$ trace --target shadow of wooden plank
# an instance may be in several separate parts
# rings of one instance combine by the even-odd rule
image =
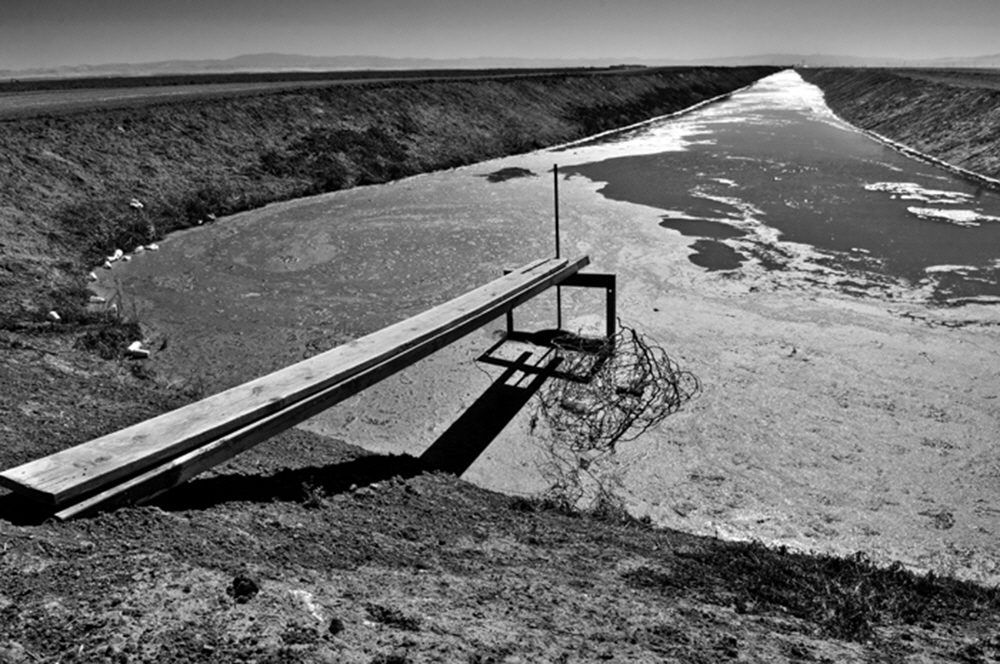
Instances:
[[[317,407],[328,407],[442,348],[578,272],[590,259],[583,255],[572,261],[551,258],[535,261],[485,285],[417,315],[293,365],[119,431],[0,473],[0,484],[53,507],[70,505],[56,514],[60,520],[165,490],[301,421],[300,415]]]
[[[561,361],[560,357],[552,358],[541,368],[528,364],[531,352],[524,352],[431,446],[421,455],[420,460],[425,469],[448,472],[459,476],[467,470],[524,406],[548,378],[553,375]],[[545,354],[539,361],[544,361],[550,354]]]

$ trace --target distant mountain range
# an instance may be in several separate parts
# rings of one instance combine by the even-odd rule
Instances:
[[[561,68],[588,67],[605,67],[619,65],[671,66],[708,65],[712,66],[789,65],[801,66],[987,68],[1000,68],[1000,54],[976,57],[920,60],[823,55],[771,54],[692,60],[633,58],[550,59],[539,58],[500,58],[490,57],[451,59],[399,58],[372,56],[310,56],[272,53],[240,55],[227,59],[205,60],[175,60],[135,64],[82,65],[20,70],[0,70],[0,78],[51,78],[135,76],[178,74],[248,72],[362,70]]]

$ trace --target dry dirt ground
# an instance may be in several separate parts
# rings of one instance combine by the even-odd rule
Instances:
[[[899,570],[877,571],[864,561],[812,557],[655,529],[610,510],[589,515],[567,513],[540,502],[504,497],[441,474],[423,473],[411,458],[374,456],[297,431],[251,453],[221,473],[199,479],[153,506],[127,509],[67,524],[0,525],[0,662],[687,662],[752,661],[764,662],[990,661],[1000,653],[994,593],[971,586],[914,577]],[[16,522],[25,516],[10,500],[3,500],[4,516]]]

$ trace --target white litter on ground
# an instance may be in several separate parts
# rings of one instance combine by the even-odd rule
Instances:
[[[138,359],[144,359],[150,357],[150,350],[142,348],[142,344],[141,341],[135,341],[127,347],[127,353],[130,357]]]

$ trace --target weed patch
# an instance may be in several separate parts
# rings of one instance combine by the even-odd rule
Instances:
[[[486,178],[489,183],[498,183],[507,181],[513,179],[527,177],[536,177],[537,175],[528,169],[517,167],[507,167],[482,176]]]
[[[418,617],[412,616],[394,608],[376,604],[369,604],[365,607],[368,613],[374,621],[383,624],[407,631],[419,631],[420,627],[420,621]]]
[[[406,148],[382,127],[373,126],[361,131],[343,128],[320,127],[312,129],[282,150],[271,149],[261,154],[259,168],[262,173],[281,178],[295,178],[311,181],[313,190],[318,193],[338,190],[350,186],[384,182],[401,177],[408,172],[404,165],[407,155]]]
[[[90,264],[97,264],[104,261],[104,257],[120,248],[131,250],[135,246],[148,243],[156,238],[156,231],[150,219],[145,212],[130,208],[127,201],[117,201],[113,202],[88,200],[72,202],[62,207],[56,214],[63,227],[67,231],[71,242],[81,248],[80,253],[83,259]]]
[[[127,321],[109,321],[108,323],[87,331],[80,336],[76,343],[76,347],[82,350],[94,353],[105,359],[118,359],[124,356],[125,351],[129,344],[142,337],[141,327],[137,322]]]
[[[706,601],[723,606],[734,606],[739,613],[786,613],[818,625],[828,636],[863,642],[875,637],[875,628],[881,624],[902,623],[907,624],[928,623],[960,617],[972,619],[995,614],[1000,608],[1000,589],[983,587],[972,583],[933,575],[919,575],[906,570],[898,563],[886,568],[877,567],[862,553],[849,558],[792,553],[785,548],[773,549],[758,543],[735,543],[677,555],[667,571],[643,567],[627,572],[624,577],[629,586],[652,589],[670,595],[694,592]]]

